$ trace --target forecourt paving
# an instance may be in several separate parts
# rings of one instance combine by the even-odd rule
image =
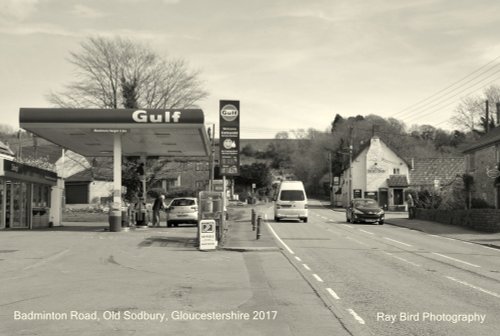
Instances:
[[[243,253],[230,251],[199,252],[195,246],[196,229],[192,227],[158,228],[141,231],[113,233],[103,231],[106,223],[67,223],[65,227],[46,230],[22,231],[5,231],[0,233],[0,278],[2,289],[0,300],[0,335],[236,335],[348,335],[342,325],[280,251],[267,250]]]

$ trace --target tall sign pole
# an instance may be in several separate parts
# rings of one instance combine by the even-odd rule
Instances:
[[[219,142],[220,154],[219,156],[220,172],[223,178],[223,198],[221,222],[221,232],[224,233],[225,227],[225,211],[227,202],[226,183],[226,177],[231,177],[238,176],[240,172],[240,102],[235,100],[220,100],[219,109]]]

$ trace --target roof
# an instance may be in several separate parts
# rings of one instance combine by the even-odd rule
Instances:
[[[387,181],[389,187],[408,187],[408,181],[406,175],[390,175]]]
[[[33,158],[38,157],[46,157],[49,163],[55,164],[61,157],[62,155],[61,147],[57,145],[51,144],[45,145],[40,145],[36,147],[36,156],[35,153],[35,147],[31,146],[26,146],[22,147],[21,151],[23,157],[29,157]]]
[[[452,182],[457,176],[465,173],[465,157],[443,157],[441,158],[420,158],[414,160],[414,166],[412,170],[410,170],[410,185],[414,186],[433,185],[435,180],[440,180],[440,184],[447,184]]]
[[[485,135],[480,138],[480,139],[473,144],[467,147],[463,150],[464,153],[471,152],[478,150],[482,148],[490,146],[495,144],[500,143],[500,126],[497,126],[491,130]]]
[[[113,150],[116,146],[114,139],[120,139],[122,155],[126,156],[209,157],[209,140],[205,128],[203,111],[199,109],[78,109],[52,108],[21,108],[19,115],[20,126],[24,129],[39,137],[84,156],[92,156],[113,157]]]

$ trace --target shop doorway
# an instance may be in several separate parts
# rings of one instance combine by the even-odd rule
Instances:
[[[14,181],[7,181],[5,184],[5,228],[30,228],[31,212],[31,184],[26,182]]]
[[[388,189],[386,188],[380,188],[379,191],[379,206],[385,209],[387,209],[388,205]]]

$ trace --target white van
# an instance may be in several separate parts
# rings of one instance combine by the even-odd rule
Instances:
[[[306,223],[308,220],[308,210],[306,193],[302,181],[282,181],[279,185],[275,200],[274,211],[274,217],[275,221],[279,221],[282,219],[290,219],[295,218],[303,221]]]

